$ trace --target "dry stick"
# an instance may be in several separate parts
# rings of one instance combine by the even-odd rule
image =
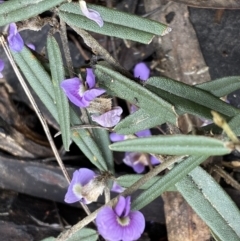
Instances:
[[[69,48],[68,43],[66,27],[66,23],[60,18],[60,35],[62,43],[62,45],[66,61],[69,74],[69,75],[72,79],[73,75],[73,66],[71,57]]]
[[[58,163],[68,183],[72,182],[71,181],[70,177],[60,157],[57,149],[55,145],[49,129],[46,121],[40,110],[37,105],[21,74],[13,59],[12,55],[8,46],[5,41],[4,36],[0,36],[0,41],[7,56],[19,80],[29,100],[32,105],[34,110],[38,117],[43,127],[45,133]],[[87,206],[82,203],[81,204],[81,205],[86,213],[90,215],[90,212]]]
[[[95,219],[98,213],[103,207],[107,206],[111,206],[116,202],[120,195],[121,196],[126,196],[131,194],[137,190],[149,180],[153,177],[157,175],[157,174],[171,166],[175,163],[177,162],[185,156],[179,156],[177,157],[175,156],[158,166],[146,174],[136,182],[128,188],[122,193],[120,194],[116,197],[112,199],[106,204],[100,208],[96,210],[88,216],[79,222],[71,228],[64,233],[59,236],[56,240],[57,241],[65,241],[68,237],[69,239],[72,235]]]

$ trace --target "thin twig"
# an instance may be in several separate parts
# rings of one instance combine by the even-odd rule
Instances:
[[[87,225],[95,219],[98,213],[103,207],[107,206],[111,206],[116,202],[120,195],[121,196],[127,196],[131,194],[137,190],[149,180],[153,177],[157,175],[157,174],[171,166],[175,163],[177,162],[185,156],[181,156],[179,157],[173,157],[155,168],[146,174],[136,182],[128,188],[122,193],[120,194],[116,197],[112,199],[106,204],[100,208],[96,210],[88,216],[73,226],[68,230],[64,233],[60,234],[60,236],[55,240],[58,241],[64,241],[68,238],[69,238],[75,233],[82,228]]]
[[[62,45],[66,61],[69,74],[70,77],[73,77],[73,66],[71,57],[69,48],[67,36],[66,24],[60,17],[60,35],[62,43]]]

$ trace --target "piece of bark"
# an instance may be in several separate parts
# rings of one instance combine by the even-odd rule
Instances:
[[[197,215],[192,209],[178,192],[167,192],[162,195],[164,202],[164,209],[166,217],[166,221],[168,234],[168,241],[206,241],[211,239],[210,234],[207,226]]]
[[[150,12],[156,8],[160,8],[158,12],[150,17],[153,19],[166,24],[172,28],[172,31],[168,34],[162,37],[155,37],[153,40],[156,47],[156,54],[159,60],[159,65],[155,67],[160,70],[161,75],[192,85],[208,81],[211,79],[206,65],[199,47],[198,39],[192,25],[189,20],[189,14],[187,6],[180,4],[163,0],[145,0],[145,4],[146,12]],[[167,193],[164,195],[166,223],[169,241],[186,241],[209,240],[210,236],[208,228],[203,222],[192,210],[182,198],[176,193]],[[179,119],[179,123],[182,123],[182,128],[180,125],[180,128],[187,132],[191,130],[188,123],[183,120],[185,119]]]
[[[37,133],[29,128],[27,123],[25,119],[18,112],[12,101],[7,89],[4,84],[0,84],[0,148],[5,151],[6,151],[15,156],[32,158],[35,157],[48,157],[53,155],[53,154],[45,137]]]

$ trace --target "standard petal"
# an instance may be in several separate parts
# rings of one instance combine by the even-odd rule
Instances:
[[[120,196],[116,205],[114,208],[114,210],[117,216],[120,217],[123,215],[125,209],[126,203],[126,199],[122,196]]]
[[[151,133],[149,129],[145,129],[147,130],[143,130],[136,133],[137,136],[140,137],[146,137],[151,136]]]
[[[138,211],[132,211],[134,212],[130,212],[129,217],[131,221],[130,221],[129,225],[125,226],[123,230],[121,240],[126,241],[134,240],[138,240],[141,236],[141,235],[144,231],[145,227],[145,221],[144,217],[142,213]]]
[[[110,135],[110,139],[112,142],[116,142],[125,140],[125,135],[114,133],[110,133],[109,137]]]
[[[87,71],[86,80],[87,83],[89,88],[90,89],[94,88],[96,83],[95,78],[95,76],[92,69],[91,68],[87,68],[86,71]]]
[[[99,96],[106,92],[106,90],[99,88],[94,88],[90,89],[84,92],[83,98],[87,101],[89,101],[89,102],[93,100]]]
[[[0,72],[3,70],[5,65],[3,60],[1,58],[0,60]]]
[[[150,69],[148,67],[145,63],[141,62],[142,63],[137,63],[139,64],[135,65],[134,70],[134,76],[135,78],[139,78],[143,81],[146,81],[149,77],[150,73]]]
[[[88,18],[94,21],[101,27],[102,27],[104,23],[103,20],[98,12],[92,9],[88,9],[86,5],[86,2],[82,0],[80,2],[80,7],[83,14],[84,15]]]
[[[120,107],[114,107],[113,109],[99,116],[94,115],[92,116],[92,120],[96,122],[100,125],[104,127],[112,127],[116,125],[120,120],[121,118],[120,116],[122,112],[122,108]]]
[[[74,78],[63,80],[60,85],[64,92],[71,102],[77,106],[82,107],[86,107],[86,104],[83,100],[82,102],[82,97],[80,97],[79,93],[80,86],[84,84],[82,82],[79,78],[75,77]]]
[[[15,23],[11,23],[9,26],[8,35],[8,37],[7,37],[10,49],[16,52],[20,52],[23,48],[24,46],[24,42],[22,38],[18,32],[17,31],[17,27]]]
[[[117,219],[116,213],[114,212],[112,208],[108,207],[105,207],[101,209],[97,215],[96,219],[96,223],[98,230],[99,234],[103,236],[106,240],[113,241],[119,241],[121,240],[122,232],[122,227],[118,224]]]

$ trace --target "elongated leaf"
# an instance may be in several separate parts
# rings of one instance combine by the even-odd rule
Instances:
[[[150,115],[147,111],[143,109],[139,109],[139,110],[130,115],[125,118],[115,126],[114,131],[121,134],[132,134],[137,132],[141,130],[148,129],[155,126],[160,125],[166,122],[165,118],[160,115],[153,115],[155,116]]]
[[[177,183],[176,186],[179,191],[195,211],[206,223],[216,235],[220,240],[230,240],[235,241],[240,240],[240,231],[239,227],[240,223],[240,213],[238,209],[231,199],[215,181],[212,177],[199,167],[195,168],[188,176]]]
[[[46,238],[40,241],[55,241],[57,239],[53,237],[49,237],[47,238]]]
[[[208,119],[212,119],[211,110],[212,109],[203,106],[199,103],[194,102],[196,101],[191,101],[182,97],[180,97],[174,94],[169,94],[169,92],[155,87],[154,86],[146,85],[147,90],[148,89],[160,97],[172,104],[175,108],[177,114],[180,115],[187,113]]]
[[[116,179],[117,183],[123,187],[127,188],[128,187],[129,187],[141,178],[143,177],[143,175],[133,174],[128,174],[130,175],[125,175],[121,176]],[[140,189],[147,189],[151,187],[155,182],[159,181],[162,177],[156,176],[158,177],[153,177],[147,182],[142,186],[141,185]],[[171,186],[171,187],[166,190],[169,191],[175,191],[178,190],[174,187],[176,186]]]
[[[144,138],[137,138],[115,143],[110,145],[110,149],[116,151],[127,151],[151,153],[159,154],[172,155],[210,155],[208,156],[215,155],[222,155],[230,153],[232,150],[223,142],[219,140],[212,138],[201,136],[179,135],[171,135],[169,136],[155,136]]]
[[[205,8],[222,9],[240,9],[240,5],[239,1],[233,0],[227,0],[229,1],[221,0],[207,0],[209,1],[201,0],[196,1],[194,0],[173,0],[174,2],[183,3],[189,6],[201,8]]]
[[[88,228],[84,228],[74,233],[71,237],[66,239],[66,241],[96,241],[98,239],[98,235],[96,231],[92,229]]]
[[[222,97],[227,95],[236,90],[240,89],[240,76],[229,76],[231,77],[226,77],[222,78],[196,85],[194,86],[196,87],[209,92],[218,97]]]
[[[26,0],[22,1],[16,0],[10,0],[12,1],[8,1],[1,4],[0,13],[0,26],[3,26],[10,23],[28,19],[29,18],[37,15],[52,8],[57,5],[65,1],[63,0],[50,0],[52,1],[46,0]]]
[[[110,142],[109,135],[108,131],[101,129],[94,129],[93,127],[92,131],[94,136],[94,139],[102,153],[103,157],[105,161],[109,171],[111,171],[114,175],[114,166],[113,153],[109,148]]]
[[[107,167],[106,162],[101,151],[92,137],[90,132],[86,129],[77,129],[79,130],[74,130],[72,133],[72,138],[74,141],[84,153],[93,164],[100,170],[108,170]],[[71,123],[73,126],[77,125],[81,125],[82,123],[74,108],[70,108],[70,113]]]
[[[209,157],[205,156],[190,156],[178,164],[160,179],[154,184],[145,191],[144,191],[133,201],[132,205],[132,209],[137,210],[141,209],[142,208],[151,202],[158,197],[164,192],[169,189],[173,186],[180,180],[184,177],[197,166],[207,159]]]
[[[239,113],[240,113],[238,109],[231,106],[224,102],[225,101],[220,100],[211,94],[205,91],[195,87],[187,85],[187,84],[167,78],[161,77],[151,77],[153,78],[149,78],[146,84],[149,85],[153,86],[158,89],[166,91],[173,96],[175,95],[183,98],[189,101],[191,101],[199,105],[199,104],[212,110],[214,110],[226,116],[232,117]]]
[[[130,28],[137,29],[157,35],[161,35],[164,34],[168,27],[166,25],[150,19],[140,17],[136,15],[131,14],[108,8],[98,5],[88,4],[87,6],[91,9],[98,11],[105,22],[109,22],[118,25],[125,26]],[[73,13],[79,15],[83,15],[78,3],[65,3],[67,4],[62,4],[59,9],[64,12]]]
[[[155,116],[156,113],[160,116],[165,119],[165,122],[170,122],[176,125],[176,115],[171,105],[140,85],[136,83],[132,80],[126,77],[104,65],[106,63],[102,63],[96,65],[95,73],[99,80],[99,84],[110,93],[121,98],[126,100],[133,104],[134,104],[148,112],[150,116]]]
[[[30,85],[48,109],[58,123],[58,115],[56,107],[52,98],[54,93],[53,94],[53,89],[50,77],[32,53],[25,47],[24,48],[21,52],[17,53],[16,52],[12,52],[14,59],[24,74]]]
[[[147,44],[151,42],[155,34],[158,35],[163,35],[167,33],[170,29],[165,25],[155,21],[149,19],[145,19],[140,17],[108,8],[96,5],[88,4],[89,8],[93,9],[99,12],[104,21],[104,25],[100,28],[96,23],[88,19],[83,15],[78,3],[69,3],[67,4],[63,4],[60,8],[59,16],[71,26],[81,28],[106,35],[127,39]]]
[[[52,78],[53,85],[54,89],[56,105],[57,105],[58,118],[60,126],[61,134],[64,147],[66,151],[69,151],[69,147],[71,143],[70,135],[71,137],[70,128],[70,122],[69,103],[67,98],[60,86],[61,82],[65,79],[65,73],[60,50],[58,45],[54,37],[50,36],[47,39],[47,50],[49,59]]]

